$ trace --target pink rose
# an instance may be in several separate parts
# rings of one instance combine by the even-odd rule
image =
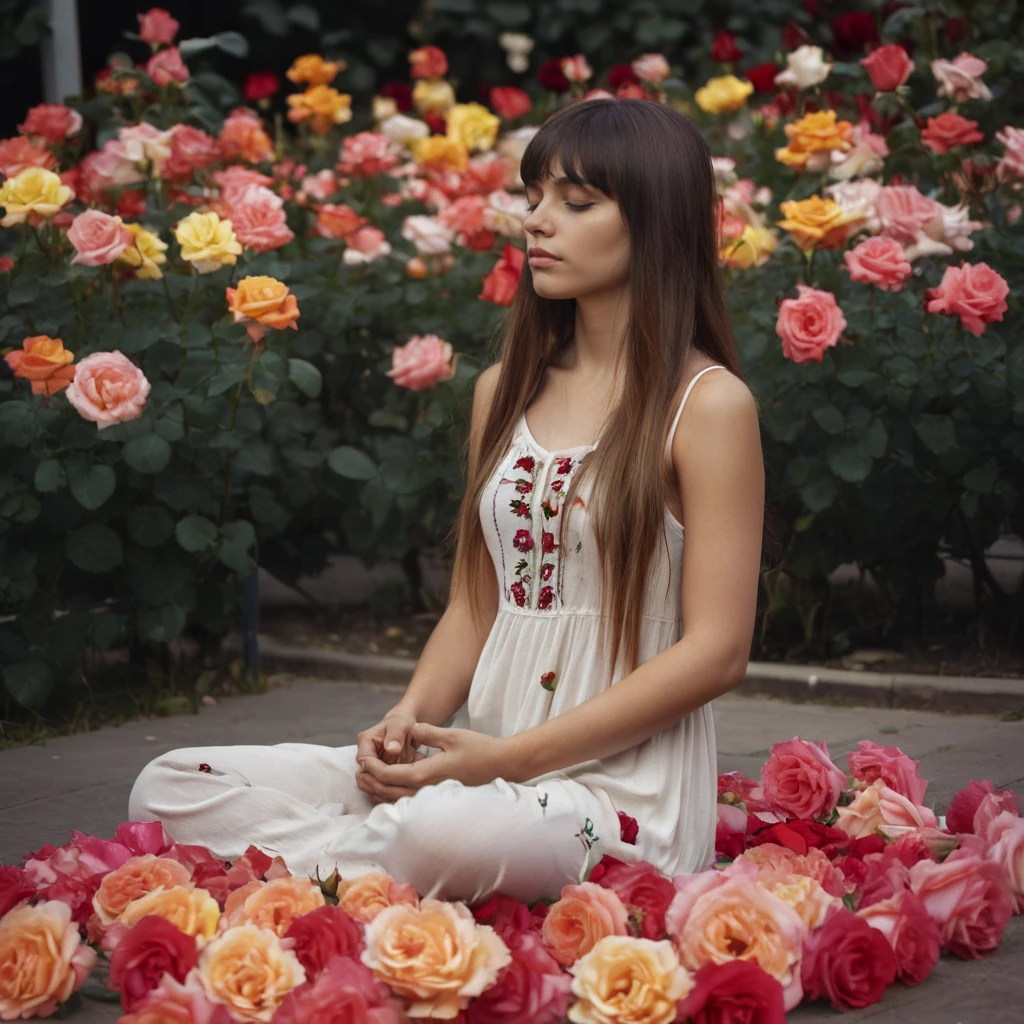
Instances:
[[[334,956],[315,981],[309,981],[291,990],[284,998],[272,1017],[273,1024],[333,1024],[342,1020],[347,1024],[402,1024],[406,1019],[400,1003],[394,999],[388,986],[378,980],[370,969],[348,956]]]
[[[626,907],[633,919],[639,922],[640,937],[657,941],[665,937],[665,914],[675,895],[675,887],[671,880],[646,861],[639,861],[627,863],[607,855],[591,870],[589,880],[615,892]]]
[[[135,1011],[121,1017],[117,1024],[233,1024],[233,1019],[225,1004],[212,1002],[207,995],[197,974],[193,972],[187,976],[183,983],[176,981],[170,974],[165,974],[159,984],[148,992]]]
[[[190,71],[184,62],[177,47],[169,47],[158,52],[149,59],[146,65],[146,72],[157,86],[163,87],[171,83],[184,84],[190,79]]]
[[[92,266],[111,265],[134,241],[133,236],[119,216],[112,216],[98,210],[90,209],[76,216],[68,232],[68,239],[77,251],[71,263]]]
[[[591,882],[585,882],[579,885],[567,885],[563,887],[559,900],[552,904],[544,920],[541,933],[545,946],[558,963],[568,967],[585,955],[606,935],[629,935],[627,910],[616,893]]]
[[[825,743],[813,743],[796,738],[772,746],[769,757],[762,770],[762,783],[766,801],[776,813],[787,818],[812,819],[824,818],[831,814],[846,783],[845,775],[829,758]]]
[[[875,89],[880,92],[892,91],[905,84],[914,68],[913,62],[903,47],[897,44],[889,44],[877,48],[859,62],[867,71]]]
[[[0,918],[19,903],[36,895],[37,887],[28,877],[24,869],[14,866],[2,865],[0,869]]]
[[[283,208],[283,200],[270,189],[260,185],[249,185],[242,190],[230,193],[230,218],[236,238],[243,244],[259,252],[274,250],[290,242],[294,237],[294,233],[287,225]]]
[[[40,138],[50,145],[58,145],[81,129],[83,121],[81,114],[62,104],[48,104],[44,103],[30,108],[23,123],[17,127],[22,134]]]
[[[882,233],[894,238],[906,247],[915,243],[922,233],[940,234],[943,217],[943,208],[939,203],[925,196],[913,185],[883,186],[874,197],[875,211],[879,219]]]
[[[311,175],[307,175],[302,181],[300,195],[320,201],[327,201],[338,189],[337,179],[331,169],[325,169]]]
[[[725,793],[735,794],[744,804],[749,812],[753,813],[770,810],[764,802],[764,792],[759,780],[746,779],[741,772],[736,772],[719,773],[717,783],[717,794],[720,801]]]
[[[901,244],[893,238],[882,236],[876,236],[865,240],[843,254],[852,281],[874,284],[884,291],[899,291],[912,272],[912,267]]]
[[[75,378],[65,392],[69,401],[85,419],[96,422],[100,430],[117,423],[139,418],[142,414],[151,385],[141,370],[119,351],[94,353],[77,364]]]
[[[989,823],[985,836],[987,847],[986,855],[987,859],[997,864],[1003,869],[1016,902],[1017,913],[1024,912],[1024,819],[1008,811],[1002,811]]]
[[[941,863],[923,859],[910,869],[910,887],[921,899],[928,913],[939,927],[943,949],[965,959],[977,959],[992,952],[998,947],[1004,929],[1014,911],[1015,902],[1005,874],[1000,865],[958,849]]]
[[[931,71],[939,84],[937,95],[948,97],[959,103],[972,99],[992,100],[992,94],[988,87],[981,81],[981,76],[987,71],[987,62],[964,51],[952,61],[938,59],[931,61]]]
[[[154,7],[144,14],[138,14],[139,28],[139,34],[143,40],[152,46],[169,45],[173,42],[179,28],[179,22],[165,10],[161,8]]]
[[[295,918],[291,923],[284,937],[292,942],[293,951],[305,970],[308,979],[315,979],[334,956],[357,957],[363,947],[363,925],[338,906],[328,906],[320,907]]]
[[[521,933],[528,932],[539,934],[549,908],[548,904],[542,901],[537,902],[531,910],[527,904],[499,893],[482,903],[471,908],[475,920],[479,923],[491,926],[510,948],[514,945]]]
[[[422,336],[413,336],[404,346],[393,348],[393,367],[387,373],[397,385],[413,391],[420,391],[452,378],[456,374],[451,345],[432,334]]]
[[[1007,126],[995,134],[996,140],[1004,147],[1005,151],[997,166],[997,174],[1000,181],[1005,182],[1012,179],[1024,177],[1024,129],[1011,126]]]
[[[715,838],[715,851],[717,856],[725,859],[732,860],[741,855],[746,847],[748,814],[741,806],[722,803],[716,803],[717,818]]]
[[[995,795],[1000,801],[1001,809],[1007,810],[1016,815],[1019,811],[1013,790],[997,790],[991,780],[970,781],[968,786],[956,793],[950,802],[946,817],[946,824],[949,831],[960,834],[976,834],[978,830],[975,819],[980,806],[987,795]]]
[[[412,242],[420,255],[442,255],[451,252],[451,243],[455,233],[436,218],[422,215],[413,215],[405,218],[401,232],[402,237]]]
[[[848,759],[851,774],[860,781],[869,784],[880,778],[890,788],[906,797],[915,804],[922,804],[928,783],[921,779],[918,771],[919,761],[910,758],[897,747],[885,747],[866,740],[858,741],[858,750],[849,754]]]
[[[125,822],[119,825],[115,831],[115,841],[127,848],[133,856],[152,854],[158,856],[167,852],[173,845],[173,841],[158,821],[148,821],[146,822]]]
[[[926,291],[925,311],[960,317],[963,327],[977,337],[985,331],[985,324],[1002,321],[1007,308],[1006,297],[1009,293],[1009,285],[1000,274],[984,263],[964,264],[959,267],[947,266],[939,286]]]
[[[638,78],[645,82],[659,86],[671,73],[671,69],[665,57],[659,53],[648,53],[636,58],[631,64],[631,68]]]
[[[375,227],[365,226],[345,237],[346,247],[343,256],[343,261],[348,265],[357,265],[371,262],[386,257],[391,251],[391,245],[387,242],[383,231]]]
[[[925,980],[932,972],[939,958],[941,938],[938,927],[929,915],[919,897],[909,890],[902,890],[887,899],[876,902],[857,911],[857,915],[884,935],[895,955],[898,979],[906,985],[915,985]]]
[[[52,170],[56,165],[56,158],[48,149],[35,143],[30,139],[23,136],[18,136],[11,139],[0,140],[0,173],[9,178],[15,176],[28,167],[37,166]]]
[[[592,75],[592,69],[583,54],[578,54],[572,57],[564,58],[558,63],[562,74],[571,82],[581,83],[589,79]]]
[[[126,1012],[135,1011],[150,990],[156,987],[166,973],[181,983],[199,960],[195,937],[183,933],[173,924],[160,916],[144,916],[121,938],[111,956],[110,964],[109,987],[120,990],[122,1005]]]
[[[798,363],[810,361],[821,362],[825,349],[835,345],[839,336],[846,326],[846,321],[833,293],[798,284],[799,298],[782,300],[776,326],[777,333],[782,340],[782,348],[785,356]]]
[[[375,177],[386,173],[396,166],[399,160],[399,148],[385,135],[369,131],[364,131],[345,138],[337,167],[338,173],[350,177]]]
[[[172,130],[170,145],[170,154],[162,169],[163,178],[181,181],[187,181],[195,171],[206,169],[219,155],[219,148],[215,139],[200,129],[184,124],[176,124]]]

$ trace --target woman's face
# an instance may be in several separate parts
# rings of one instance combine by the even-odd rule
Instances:
[[[564,181],[562,167],[556,161],[547,177],[540,184],[528,186],[526,192],[530,211],[524,223],[530,271],[535,292],[544,298],[557,299],[579,298],[597,292],[622,288],[629,280],[629,233],[617,202],[594,187],[577,185]],[[529,251],[537,248],[545,250],[557,259],[532,257]]]

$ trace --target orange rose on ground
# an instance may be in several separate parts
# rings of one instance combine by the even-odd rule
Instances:
[[[252,276],[241,279],[237,288],[226,288],[227,303],[236,323],[244,323],[253,342],[259,343],[269,328],[283,330],[287,328],[297,329],[296,321],[300,315],[295,297],[285,284],[272,277],[262,276]]]
[[[228,927],[245,923],[270,930],[280,937],[284,936],[294,919],[325,905],[325,899],[321,889],[308,878],[300,877],[282,876],[265,883],[257,883],[253,890],[248,892],[240,904],[232,905],[232,896],[227,899],[224,917]]]
[[[622,936],[630,934],[628,913],[620,898],[614,891],[589,882],[576,885],[569,884],[563,887],[559,900],[551,905],[542,925],[542,939],[556,961],[565,966],[569,966],[591,951],[599,941],[607,936],[616,935]]]
[[[77,924],[72,921],[70,907],[61,901],[49,901],[35,906],[23,905],[15,907],[0,919],[0,1020],[48,1016],[79,987],[91,971],[96,961],[96,952],[81,943]]]
[[[274,932],[245,923],[230,929],[207,945],[200,956],[196,970],[205,990],[212,1000],[226,1004],[235,1020],[268,1022],[288,992],[305,981],[305,971],[292,951],[284,948]]]
[[[191,889],[181,885],[151,892],[129,903],[118,917],[118,922],[130,928],[145,916],[152,915],[164,918],[185,934],[196,937],[200,942],[211,939],[216,932],[221,909],[214,898],[205,889]]]
[[[454,1018],[469,1005],[469,1000],[494,985],[498,974],[512,959],[508,948],[491,926],[477,924],[466,905],[425,898],[419,908],[401,903],[381,911],[366,929],[366,947],[361,955],[362,962],[397,993],[410,1001],[406,1012],[412,1017]]]
[[[131,858],[122,865],[104,877],[93,899],[93,907],[103,924],[110,925],[122,914],[131,902],[159,888],[168,889],[178,886],[187,886],[191,878],[190,871],[178,861],[150,854]]]
[[[372,872],[340,884],[337,893],[340,907],[355,919],[365,924],[372,922],[380,912],[389,907],[399,904],[418,906],[419,901],[415,888],[411,885],[399,883],[385,873]]]
[[[44,335],[25,338],[21,351],[16,350],[7,354],[5,358],[16,378],[26,379],[30,381],[33,394],[53,395],[66,387],[74,380],[75,372],[73,353],[65,349],[61,340]]]

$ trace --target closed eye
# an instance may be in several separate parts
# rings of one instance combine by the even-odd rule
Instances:
[[[567,207],[575,212],[582,212],[594,205],[593,203],[579,204],[565,203]],[[538,204],[527,205],[527,210],[530,214],[536,209]]]

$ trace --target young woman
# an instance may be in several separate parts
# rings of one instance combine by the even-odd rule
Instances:
[[[648,860],[668,875],[701,870],[713,858],[717,769],[711,701],[738,685],[745,672],[754,625],[761,557],[764,477],[756,403],[741,377],[720,284],[716,240],[717,199],[708,146],[687,118],[663,105],[639,100],[593,100],[570,105],[549,118],[530,142],[520,166],[530,205],[525,227],[529,258],[508,316],[500,360],[483,371],[476,384],[450,601],[421,655],[405,695],[381,722],[359,734],[357,745],[336,748],[301,744],[180,749],[155,760],[141,773],[130,798],[133,819],[161,819],[172,836],[233,859],[250,843],[283,858],[292,871],[348,876],[381,869],[425,894],[474,902],[498,891],[522,899],[555,898],[603,855]],[[639,822],[636,846],[621,840],[619,811]]]

